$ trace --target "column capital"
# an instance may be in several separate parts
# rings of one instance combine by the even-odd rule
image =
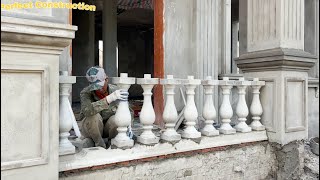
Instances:
[[[12,47],[12,43],[22,44],[18,46],[25,48],[24,51],[35,51],[34,48],[29,48],[32,46],[36,48],[43,46],[50,47],[54,47],[47,50],[42,50],[47,53],[54,54],[61,54],[64,48],[68,46],[75,37],[75,31],[77,31],[77,26],[73,26],[66,24],[62,24],[32,20],[1,16],[1,41],[4,47],[2,47],[7,49]],[[44,49],[43,47],[39,49]]]
[[[251,52],[242,55],[238,58],[235,61],[238,67],[244,72],[259,72],[276,70],[287,71],[301,71],[306,72],[311,69],[314,65],[316,61],[316,56],[302,50],[295,49],[279,48],[271,49],[261,51]]]

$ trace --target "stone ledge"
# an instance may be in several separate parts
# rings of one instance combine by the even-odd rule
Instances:
[[[171,157],[171,155],[197,151],[204,153],[211,150],[209,149],[216,148],[212,150],[214,150],[220,147],[239,144],[253,142],[264,141],[268,139],[265,131],[255,131],[247,133],[238,133],[230,135],[221,135],[214,137],[202,137],[200,144],[194,142],[194,141],[183,139],[181,141],[174,145],[167,143],[161,143],[154,146],[147,146],[139,144],[135,144],[133,148],[125,150],[117,149],[105,149],[98,147],[84,149],[80,152],[73,155],[59,156],[59,172],[74,171],[85,169],[90,169],[95,170],[98,166],[107,167],[120,163],[128,164],[129,161],[148,159],[149,160],[156,159],[160,156],[165,156],[167,158]]]
[[[317,78],[309,78],[308,81],[308,87],[313,87],[318,88],[319,86],[319,79]]]
[[[38,46],[46,46],[46,48],[51,47],[56,47],[63,48],[69,45],[75,36],[75,32],[78,27],[67,24],[62,24],[39,21],[8,17],[1,16],[1,44],[3,45],[8,43],[8,46],[17,46],[11,43],[18,44],[29,45],[33,45],[39,48]]]
[[[305,72],[309,70],[314,66],[316,60],[316,56],[304,51],[295,49],[276,48],[274,49],[270,49],[261,51],[251,52],[242,55],[235,60],[237,67],[241,69],[244,72],[255,72],[274,71],[278,70],[285,71],[301,71]]]

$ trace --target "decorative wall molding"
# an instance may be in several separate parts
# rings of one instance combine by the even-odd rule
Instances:
[[[33,157],[28,157],[19,159],[15,159],[6,161],[4,156],[2,157],[1,164],[1,170],[5,170],[25,167],[39,165],[48,163],[49,145],[50,140],[49,139],[50,128],[49,127],[49,118],[50,114],[49,103],[49,80],[48,65],[21,65],[5,64],[1,63],[1,81],[4,81],[4,75],[8,73],[18,73],[21,77],[27,74],[37,74],[41,76],[40,88],[41,94],[40,93],[41,99],[41,108],[39,113],[41,114],[40,120],[41,122],[39,129],[40,148],[40,152],[39,156]],[[18,129],[1,129],[2,133],[5,133],[6,135],[10,134],[21,140],[20,138],[25,138],[23,137],[19,138],[19,134],[24,135],[17,132],[22,131]],[[4,114],[1,119],[1,127],[5,128],[3,123],[9,124],[9,121],[12,121],[16,119],[9,119],[3,118]],[[24,153],[28,152],[22,149],[21,149],[16,151],[17,153],[23,151]],[[10,148],[5,146],[4,145],[3,149]],[[32,120],[34,119],[25,119],[25,121]],[[32,129],[32,131],[36,131],[38,129]],[[4,113],[8,113],[8,110],[3,112]],[[27,153],[22,156],[28,156]],[[1,94],[5,92],[1,90]],[[4,106],[0,109],[8,107]],[[11,87],[6,86],[7,89]],[[11,144],[15,146],[14,142]],[[29,146],[34,145],[33,143]],[[28,81],[24,83],[29,83]],[[4,93],[4,98],[6,96]]]
[[[285,92],[284,90],[285,96],[285,111],[286,115],[285,118],[285,132],[287,133],[300,131],[304,131],[306,128],[306,122],[308,118],[308,115],[306,109],[307,103],[306,90],[306,84],[307,80],[303,78],[289,77],[285,77]],[[293,84],[291,83],[300,83],[302,87],[298,89],[301,90],[301,94],[299,94],[289,87],[290,85],[291,84],[296,87],[300,87],[299,86],[298,84]],[[288,116],[293,113],[295,113],[295,115],[300,115],[300,117],[294,116]],[[302,100],[302,102],[297,102],[289,103],[295,100]],[[300,120],[300,124],[298,124],[292,125],[292,122],[299,123],[299,119]],[[288,118],[294,118],[292,117],[297,118],[293,121]],[[293,106],[300,106],[297,108],[293,108]]]

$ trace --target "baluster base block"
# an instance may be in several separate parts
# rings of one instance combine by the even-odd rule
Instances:
[[[148,137],[149,138],[138,136],[137,138],[137,142],[141,143],[139,144],[148,145],[154,145],[159,143],[160,138],[155,136],[156,137],[150,137],[152,138]]]
[[[244,133],[253,131],[252,130],[252,128],[248,126],[245,122],[241,122],[237,124],[234,128],[235,128],[237,132],[243,132]]]
[[[183,137],[181,138],[188,139],[196,139],[201,138],[201,133],[199,131],[195,130],[196,129],[191,130],[187,128],[187,129],[184,130],[181,135]]]
[[[60,145],[59,150],[59,154],[60,156],[63,155],[75,154],[76,150],[75,152],[75,147],[74,146],[62,147]]]
[[[257,126],[251,125],[252,130],[257,131],[262,131],[266,129],[265,126],[261,125],[262,126]]]
[[[211,137],[212,136],[218,136],[220,134],[218,130],[216,130],[212,125],[212,128],[205,128],[201,130],[201,134],[205,136]]]
[[[259,118],[252,117],[255,118],[250,125],[250,126],[252,129],[253,130],[258,131],[262,131],[266,129],[264,125],[263,126],[259,120],[261,119]]]
[[[181,135],[177,133],[173,134],[167,134],[165,133],[161,135],[161,140],[165,141],[163,142],[175,143],[179,142],[181,139]]]
[[[246,127],[238,127],[236,126],[235,128],[237,132],[243,132],[241,133],[251,132],[252,130],[252,128],[248,126]]]
[[[130,139],[126,140],[122,140],[112,139],[111,142],[111,148],[116,148],[125,149],[129,149],[133,147],[134,145],[134,140]]]
[[[219,132],[222,134],[235,134],[236,133],[236,129],[233,128],[229,129],[221,129],[220,127]]]
[[[236,129],[232,128],[232,126],[228,123],[223,123],[219,129],[219,132],[222,134],[232,134],[236,133]]]

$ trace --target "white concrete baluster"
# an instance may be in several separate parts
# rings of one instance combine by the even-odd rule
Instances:
[[[194,99],[195,91],[196,86],[201,84],[201,80],[197,79],[194,79],[194,76],[188,76],[188,79],[183,81],[184,86],[185,84],[186,89],[187,99],[187,103],[185,107],[184,114],[185,121],[186,125],[186,127],[181,134],[183,138],[192,139],[200,138],[201,137],[201,133],[198,131],[197,131],[195,127],[198,116],[198,112],[196,107]]]
[[[143,127],[143,133],[136,140],[142,144],[149,145],[157,144],[159,142],[159,138],[152,133],[153,124],[155,121],[155,114],[151,98],[152,94],[152,90],[154,86],[154,85],[158,84],[159,80],[158,78],[151,78],[151,74],[146,74],[145,73],[144,78],[137,78],[137,84],[141,85],[144,91],[143,93],[144,97],[143,105],[142,109],[140,113],[140,122],[142,123]]]
[[[212,80],[212,78],[213,77],[209,76],[206,78],[207,79],[202,81],[202,84],[204,88],[205,100],[202,115],[205,120],[205,125],[203,129],[201,131],[202,135],[209,136],[214,136],[219,135],[219,131],[215,129],[214,125],[213,127],[214,119],[215,119],[217,114],[214,106],[213,99],[213,93],[214,85],[218,85],[220,81],[216,80]]]
[[[131,116],[129,108],[128,101],[119,101],[119,103],[115,116],[115,122],[118,128],[117,129],[118,133],[116,137],[115,138],[111,140],[111,145],[119,148],[124,149],[130,148],[134,145],[134,141],[128,137],[126,133],[128,129],[128,126],[132,125],[131,124]],[[127,73],[122,73],[121,72],[120,77],[116,77],[112,78],[112,83],[115,84],[121,89],[128,91],[129,87],[130,88],[131,84],[135,84],[135,78],[130,77],[129,78]]]
[[[236,133],[236,131],[230,124],[231,120],[230,119],[233,115],[233,111],[232,107],[230,103],[230,92],[233,86],[233,81],[230,81],[228,77],[223,77],[223,80],[219,81],[219,84],[222,90],[223,99],[220,108],[219,112],[221,119],[222,123],[220,129],[219,127],[219,132],[223,134],[231,134]]]
[[[244,78],[240,78],[238,82],[237,80],[235,83],[238,89],[238,101],[236,109],[236,115],[237,113],[239,123],[235,126],[236,131],[241,132],[248,132],[252,131],[251,127],[249,127],[246,123],[247,117],[249,113],[249,110],[246,101],[245,97],[246,91],[247,86],[251,85],[251,82],[247,81],[244,80]]]
[[[177,133],[175,129],[174,129],[178,116],[178,115],[174,102],[174,92],[175,86],[180,83],[175,79],[173,79],[173,75],[167,75],[167,79],[161,79],[159,82],[165,86],[166,97],[166,101],[164,110],[163,115],[163,119],[165,123],[165,130],[161,135],[161,139],[165,141],[173,143],[177,142],[181,139],[181,135]]]
[[[265,82],[263,81],[259,81],[259,79],[258,78],[254,78],[251,84],[253,96],[252,102],[250,108],[250,112],[252,116],[253,121],[252,121],[251,125],[250,125],[253,130],[258,131],[265,130],[265,126],[262,125],[260,121],[263,111],[262,106],[260,100],[260,88],[265,85]]]
[[[72,115],[72,110],[69,99],[68,98],[70,94],[69,91],[74,83],[76,83],[76,77],[74,76],[68,76],[68,72],[66,71],[62,71],[61,73],[60,71],[59,83],[59,87],[60,91],[59,100],[59,155],[64,155],[71,154],[75,153],[75,146],[67,139],[70,135],[69,131],[71,130],[73,124]]]

